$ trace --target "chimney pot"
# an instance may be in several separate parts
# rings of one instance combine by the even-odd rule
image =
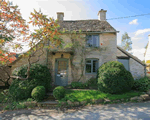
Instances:
[[[64,16],[64,12],[57,12],[57,17],[58,21],[63,21]]]
[[[98,19],[102,21],[106,21],[106,14],[107,10],[105,10],[101,9],[98,13]]]

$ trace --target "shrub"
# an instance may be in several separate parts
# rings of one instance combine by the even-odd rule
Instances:
[[[134,85],[133,85],[132,89],[135,90],[143,92],[145,92],[150,89],[150,79],[146,77],[142,77],[144,78],[140,78],[138,81],[138,79],[134,81]]]
[[[53,91],[53,96],[58,100],[62,99],[63,97],[64,99],[65,94],[65,90],[63,86],[60,86],[56,87]]]
[[[98,89],[103,92],[108,93],[114,94],[127,92],[131,90],[132,86],[133,86],[134,80],[131,73],[124,68],[123,64],[117,61],[111,61],[109,62],[108,62],[102,65],[98,70]]]
[[[45,94],[45,87],[43,86],[38,86],[33,89],[31,94],[32,98],[36,100],[36,101],[40,101],[44,98]]]
[[[23,80],[13,79],[12,85],[11,83],[9,90],[9,91],[12,96],[16,99],[19,100],[26,99],[31,97],[31,93],[34,87],[35,88],[37,86],[44,86],[47,92],[50,88],[51,90],[51,75],[48,68],[47,67],[47,66],[39,64],[32,64],[30,70],[30,78],[26,80],[22,81]],[[20,67],[15,69],[12,74],[14,76],[19,76],[25,78],[26,78],[27,74],[26,74],[28,65],[24,65]]]
[[[87,82],[88,86],[93,86],[97,85],[97,78],[91,77],[93,78],[90,78]]]
[[[71,84],[71,88],[80,88],[84,87],[82,83],[80,82],[72,82]]]

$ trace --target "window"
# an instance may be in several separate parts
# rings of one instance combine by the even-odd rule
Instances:
[[[87,38],[87,47],[98,47],[99,45],[99,35],[88,35]]]
[[[124,65],[125,69],[129,71],[129,59],[118,59],[118,62],[120,62]]]
[[[86,73],[96,73],[98,68],[98,59],[86,59],[86,63],[85,68]]]

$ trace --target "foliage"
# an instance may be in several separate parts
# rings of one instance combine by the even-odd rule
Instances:
[[[71,84],[71,88],[79,88],[83,87],[82,83],[80,82],[72,82]]]
[[[40,85],[45,87],[47,91],[50,89],[51,89],[51,75],[49,71],[49,70],[46,65],[38,64],[32,64],[30,70],[30,76],[29,80],[32,84],[34,83],[35,85],[33,86],[38,86]],[[26,71],[27,71],[27,67],[29,66],[26,65],[24,65],[20,67],[15,69],[13,72],[13,75],[20,76],[24,78],[27,76]],[[34,81],[35,79],[35,83]]]
[[[104,99],[115,100],[128,99],[132,97],[138,96],[142,94],[142,92],[135,92],[133,91],[127,92],[123,94],[114,94],[104,93],[100,91],[96,90],[72,90],[66,89],[66,92],[65,97],[58,101],[61,101],[59,102],[65,101],[63,102],[70,100],[72,102],[78,102],[85,101],[90,102],[90,100],[91,100],[95,99],[93,100]]]
[[[132,88],[134,90],[145,92],[150,89],[150,79],[146,77],[145,77],[138,79],[134,81],[134,84]]]
[[[69,43],[64,47],[65,49],[70,47],[74,54],[72,56],[71,54],[70,60],[71,66],[71,70],[73,81],[77,81],[78,83],[81,79],[85,79],[84,71],[85,67],[85,61],[86,55],[90,52],[95,51],[99,51],[106,50],[106,47],[92,47],[94,46],[87,48],[86,46],[88,39],[89,41],[88,37],[89,33],[87,31],[86,34],[85,32],[86,36],[83,35],[81,30],[79,30],[79,32],[74,31],[76,30],[70,31],[64,29],[63,33],[68,33],[70,34],[65,34],[70,38],[71,42],[72,43]],[[81,59],[80,60],[78,65],[74,64],[75,62],[76,56],[80,56]],[[80,70],[81,70],[81,72],[77,72]]]
[[[0,30],[2,34],[0,36],[0,46],[5,46],[6,43],[10,43],[6,45],[10,46],[8,48],[11,46],[16,49],[19,48],[21,48],[21,44],[19,43],[13,43],[11,42],[15,39],[21,41],[21,37],[24,39],[22,40],[26,40],[25,35],[29,34],[28,33],[29,27],[26,23],[24,19],[22,17],[17,5],[16,6],[8,4],[11,2],[6,2],[6,0],[0,0],[0,5],[1,13],[0,11],[1,21]],[[5,51],[4,48],[5,47],[0,47],[0,64],[7,64],[11,62],[14,58],[11,57],[11,55],[9,56],[10,53]],[[8,54],[8,56],[4,56],[7,54]]]
[[[9,91],[14,98],[16,99],[23,100],[21,99],[26,99],[31,97],[31,91],[37,86],[44,86],[48,92],[49,89],[51,89],[51,75],[48,68],[46,68],[48,67],[40,64],[32,64],[31,68],[30,69],[30,78],[26,80],[22,80],[22,81],[17,79],[13,79],[13,81],[9,89]],[[24,65],[19,68],[17,68],[13,71],[13,75],[20,76],[24,78],[26,77],[26,75],[27,65]]]
[[[131,90],[132,86],[133,86],[134,80],[131,73],[124,68],[123,64],[117,61],[111,61],[109,62],[108,62],[102,65],[98,70],[98,89],[103,92],[110,93],[114,94],[127,92]]]
[[[88,86],[97,86],[97,78],[92,78],[94,77],[90,78],[87,82]]]
[[[122,36],[121,45],[122,43],[121,47],[125,50],[129,51],[132,50],[132,45],[131,47],[132,43],[131,38],[129,37],[127,32],[125,32]]]
[[[58,100],[62,99],[65,95],[65,90],[63,86],[60,86],[56,87],[53,91],[53,96]]]
[[[45,87],[43,86],[38,86],[33,89],[31,94],[32,98],[36,100],[36,101],[40,101],[43,100],[43,99],[45,95]]]

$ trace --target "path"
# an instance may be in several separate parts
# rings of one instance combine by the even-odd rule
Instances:
[[[82,109],[75,112],[68,111],[68,113],[58,113],[58,111],[54,110],[48,110],[44,109],[38,110],[22,110],[7,112],[0,115],[2,117],[0,120],[82,120],[80,119],[85,120],[121,120],[150,120],[150,101],[146,102],[136,103],[111,104],[107,105],[101,105],[87,106]]]

